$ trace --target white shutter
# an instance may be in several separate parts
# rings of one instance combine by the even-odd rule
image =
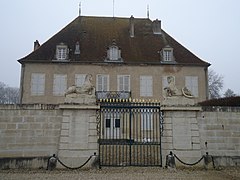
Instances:
[[[118,91],[130,91],[130,76],[128,75],[118,75]]]
[[[153,95],[153,87],[152,87],[153,85],[152,80],[152,76],[140,76],[140,96],[142,96],[149,97]]]
[[[54,74],[53,90],[53,94],[57,96],[61,96],[64,95],[65,92],[67,88],[67,75],[59,74]]]
[[[75,84],[77,87],[81,87],[84,83],[85,81],[86,74],[75,74]]]
[[[97,75],[97,79],[96,77],[97,81],[97,85],[96,88],[97,86],[97,91],[108,91],[109,89],[109,76],[107,75]]]
[[[39,96],[44,95],[45,91],[45,74],[39,73],[33,73],[31,76],[31,95],[35,96]]]
[[[188,90],[190,90],[193,96],[198,97],[198,77],[196,76],[186,76],[185,79],[185,86],[186,86]]]

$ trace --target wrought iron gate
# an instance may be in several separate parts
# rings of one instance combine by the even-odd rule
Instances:
[[[111,103],[102,102],[100,105],[99,128],[99,154],[100,166],[162,166],[161,139],[163,128],[163,120],[161,114],[160,107],[160,103],[139,103],[127,102],[123,103],[119,102]]]

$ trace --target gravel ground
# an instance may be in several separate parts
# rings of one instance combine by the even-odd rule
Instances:
[[[72,171],[68,170],[56,170],[52,171],[40,170],[0,170],[0,180],[36,180],[34,179],[41,180],[48,180],[52,179],[63,180],[77,180],[91,179],[93,180],[110,179],[112,180],[121,179],[128,180],[126,179],[139,180],[150,180],[159,179],[163,180],[168,179],[197,180],[240,180],[240,168],[227,168],[223,169],[213,170],[193,169],[189,168],[173,170],[159,168],[153,167],[155,168],[149,167],[145,168],[139,167],[124,167],[122,168],[108,168],[85,170],[76,170]]]

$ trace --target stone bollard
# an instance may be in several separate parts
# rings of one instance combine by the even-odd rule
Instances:
[[[53,156],[52,156],[48,159],[47,170],[50,170],[51,171],[56,168],[57,163],[57,159],[54,153]]]
[[[174,153],[173,155],[172,151],[170,151],[170,155],[169,153],[166,157],[166,166],[164,167],[169,168],[176,168],[175,160]]]
[[[205,153],[207,154],[203,156],[204,160],[204,169],[207,170],[208,168],[209,163],[213,162],[212,161],[212,156],[208,154],[208,152]]]

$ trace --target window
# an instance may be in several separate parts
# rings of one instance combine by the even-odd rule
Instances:
[[[189,91],[190,89],[190,91],[194,97],[198,97],[198,77],[196,76],[186,76],[185,79],[185,86]]]
[[[57,45],[56,52],[56,59],[59,60],[67,60],[68,58],[68,50],[67,46],[63,43],[59,44],[61,45]]]
[[[171,61],[172,57],[171,59],[172,54],[171,50],[165,50],[163,51],[164,61]]]
[[[175,85],[175,76],[170,75],[168,76],[163,76],[162,79],[162,85],[163,91],[165,87],[169,87],[170,83],[169,79],[170,80],[171,78],[172,83],[171,81],[172,85]]]
[[[152,87],[153,85],[152,80],[152,76],[140,76],[140,96],[142,96],[149,97],[153,95],[153,87]]]
[[[120,119],[115,119],[115,128],[120,128]]]
[[[63,74],[54,74],[53,90],[53,95],[58,96],[63,96],[67,88],[67,75]]]
[[[109,113],[110,114],[105,114],[105,127],[108,128],[120,128],[120,116],[117,112],[117,114],[113,114]]]
[[[130,76],[128,75],[118,75],[117,79],[118,77],[118,91],[128,91],[129,93],[130,89]]]
[[[81,87],[84,83],[85,82],[86,74],[75,74],[75,84],[77,87]]]
[[[106,119],[106,128],[110,128],[111,126],[111,119]]]
[[[162,61],[169,62],[169,61],[173,61],[174,60],[173,55],[173,48],[169,47],[171,46],[166,46],[166,47],[162,49]]]
[[[34,96],[40,96],[44,95],[45,91],[45,74],[41,73],[32,73],[31,76],[31,95]]]
[[[121,50],[118,46],[117,47],[115,42],[113,39],[113,42],[111,46],[110,45],[107,51],[107,57],[106,61],[118,61],[116,62],[122,61],[121,54]]]
[[[100,74],[98,75],[97,76],[97,83],[96,81],[97,85],[96,83],[97,91],[109,91],[109,76],[107,75]]]

